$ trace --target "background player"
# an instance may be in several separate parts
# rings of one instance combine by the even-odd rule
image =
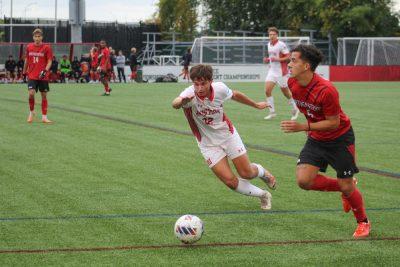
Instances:
[[[39,90],[41,94],[42,100],[42,123],[52,123],[47,117],[47,110],[48,104],[47,97],[47,93],[49,90],[49,86],[48,82],[49,78],[49,71],[51,67],[52,63],[53,54],[50,46],[42,43],[43,33],[41,29],[35,29],[33,32],[33,43],[28,44],[26,51],[26,55],[23,73],[27,73],[28,79],[29,104],[30,112],[27,121],[28,123],[32,123],[34,117],[35,93]]]
[[[104,86],[104,88],[105,92],[104,92],[103,96],[109,96],[111,91],[112,91],[109,85],[111,67],[110,54],[109,48],[108,50],[105,39],[100,41],[100,45],[99,58],[98,56],[99,61],[99,65],[97,69],[97,70],[100,75],[100,80]]]
[[[370,223],[367,218],[361,193],[356,187],[356,182],[353,178],[354,174],[359,172],[355,160],[355,138],[349,117],[342,111],[339,101],[339,94],[331,82],[326,80],[314,72],[323,57],[321,52],[315,47],[311,45],[300,45],[292,50],[289,68],[291,75],[288,84],[299,109],[306,117],[308,123],[299,123],[295,121],[281,121],[281,128],[286,133],[302,131],[308,131],[308,139],[299,157],[296,172],[297,183],[302,189],[322,191],[341,191],[344,211],[348,212],[352,209],[358,225],[353,235],[354,238],[368,237],[370,230]],[[319,171],[325,171],[329,163],[337,172],[337,180],[320,174]]]
[[[233,91],[227,87],[223,82],[212,82],[213,74],[212,66],[206,65],[196,65],[190,69],[190,77],[194,84],[186,89],[171,103],[175,109],[183,108],[188,121],[203,156],[208,165],[214,173],[225,185],[239,193],[261,198],[261,209],[271,209],[271,194],[267,191],[263,190],[248,181],[259,176],[270,188],[275,189],[276,184],[275,179],[269,172],[260,165],[255,163],[250,163],[245,146],[235,128],[224,112],[223,107],[223,103],[227,100],[232,99],[240,103],[248,105],[258,109],[264,109],[268,106],[266,102],[255,102],[239,91]],[[232,161],[240,177],[237,177],[232,171],[228,162],[229,157]]]
[[[296,120],[298,116],[299,112],[298,108],[293,100],[291,93],[287,86],[288,74],[287,63],[289,59],[290,55],[289,51],[285,43],[279,40],[278,39],[278,29],[275,27],[269,27],[268,30],[269,38],[270,40],[268,44],[268,57],[264,58],[264,63],[270,63],[270,68],[267,76],[265,85],[266,99],[269,106],[269,113],[264,119],[268,120],[273,118],[277,115],[275,111],[274,100],[272,94],[272,90],[277,82],[280,87],[282,92],[287,99],[289,104],[292,108],[292,115],[291,120]]]

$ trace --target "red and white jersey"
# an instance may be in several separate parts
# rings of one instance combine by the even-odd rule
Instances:
[[[223,83],[221,82],[213,82],[211,85],[211,94],[210,99],[206,97],[202,98],[195,94],[195,90],[193,85],[185,89],[180,95],[180,97],[194,97],[190,102],[183,106],[184,112],[188,120],[191,129],[198,142],[199,145],[206,146],[217,146],[228,140],[232,137],[236,130],[229,119],[224,113],[223,108],[223,103],[231,98],[233,94],[232,90]]]
[[[285,43],[281,41],[277,40],[277,41],[273,43],[271,42],[268,43],[268,52],[269,58],[280,58],[290,53]],[[270,68],[269,72],[273,72],[276,75],[280,76],[284,76],[289,73],[288,72],[287,62],[282,62],[277,61],[273,62],[270,62]]]
[[[40,80],[49,81],[49,71],[43,79],[40,78],[40,72],[46,69],[48,61],[52,59],[53,55],[52,50],[50,46],[46,44],[35,45],[35,43],[28,44],[26,49],[27,67],[27,71],[29,80]]]

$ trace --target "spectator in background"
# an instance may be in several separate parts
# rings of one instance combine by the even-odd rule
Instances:
[[[99,54],[98,52],[98,48],[94,46],[91,50],[90,53],[90,79],[91,79],[90,83],[97,82],[99,79],[99,75],[97,71],[97,68],[99,64],[99,60],[98,58]]]
[[[189,74],[189,67],[191,60],[192,62],[192,57],[191,50],[189,47],[186,52],[183,56],[183,67],[184,65],[182,72],[179,76],[182,76],[183,74],[183,79],[187,79],[189,83],[190,79]]]
[[[76,82],[77,83],[79,82],[81,75],[82,71],[81,70],[81,64],[77,57],[75,55],[74,59],[71,64],[72,68],[72,75]]]
[[[53,56],[52,63],[52,64],[50,68],[51,73],[50,74],[50,81],[53,82],[57,82],[59,78],[58,65],[59,64],[55,56]]]
[[[130,67],[131,71],[131,75],[130,77],[131,81],[132,81],[136,80],[137,76],[137,67],[139,64],[137,60],[136,52],[136,48],[134,47],[131,48],[131,53],[129,57]]]
[[[113,50],[110,46],[110,58],[111,66],[110,75],[111,73],[110,81],[112,78],[113,82],[116,82],[116,77],[115,73],[114,68],[117,64],[115,52],[115,50]]]
[[[9,55],[8,59],[5,63],[6,75],[6,79],[10,82],[14,82],[15,78],[15,71],[17,64],[13,58],[13,56],[11,55]]]
[[[116,58],[116,63],[117,67],[118,77],[120,83],[122,82],[121,79],[121,75],[123,79],[126,84],[126,79],[124,71],[126,59],[121,50],[119,50],[118,55]]]
[[[82,54],[80,61],[81,69],[81,83],[85,82],[88,83],[90,82],[90,54]]]
[[[68,78],[70,77],[72,73],[70,60],[68,59],[66,55],[63,55],[63,56],[60,62],[61,81],[61,83],[65,83],[66,82],[66,78]]]
[[[21,81],[26,82],[25,78],[23,74],[23,70],[25,58],[23,57],[25,56],[21,57],[17,63],[17,77],[18,81],[23,82]]]

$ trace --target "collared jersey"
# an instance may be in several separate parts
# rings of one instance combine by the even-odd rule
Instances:
[[[326,120],[326,116],[330,116],[339,115],[340,119],[340,123],[338,128],[330,131],[311,131],[307,133],[313,139],[321,141],[330,141],[339,137],[345,133],[350,129],[351,125],[350,118],[342,111],[339,101],[339,94],[337,90],[331,82],[314,73],[313,78],[308,85],[304,87],[299,84],[295,78],[289,78],[288,83],[289,89],[291,90],[293,98],[298,108],[305,116],[309,123],[313,123]]]
[[[185,115],[189,123],[191,129],[198,142],[199,145],[212,146],[221,144],[230,138],[231,138],[235,131],[235,129],[231,122],[225,114],[223,110],[223,103],[231,98],[233,94],[232,90],[223,83],[221,82],[213,82],[211,85],[211,94],[210,98],[206,97],[202,98],[195,94],[195,90],[193,85],[185,89],[180,95],[180,97],[193,97],[193,99],[183,107]]]
[[[53,58],[52,50],[50,46],[46,44],[36,45],[33,42],[27,45],[26,51],[27,63],[28,64],[27,69],[28,76],[29,80],[41,80],[47,81],[49,78],[49,72],[42,80],[39,76],[41,71],[45,70],[46,66],[47,66],[48,60]]]
[[[269,58],[280,58],[284,56],[285,55],[289,54],[289,51],[285,43],[279,40],[278,39],[275,43],[269,42],[268,43],[268,52]],[[287,62],[283,62],[276,61],[268,63],[270,64],[270,72],[274,72],[276,74],[280,76],[284,76],[289,73],[288,72]]]

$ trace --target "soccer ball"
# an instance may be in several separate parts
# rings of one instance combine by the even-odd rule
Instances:
[[[176,222],[174,227],[174,231],[177,238],[182,242],[186,244],[189,244],[194,243],[199,240],[200,240],[203,234],[204,230],[203,224],[202,220],[198,217],[193,215],[182,215]]]

